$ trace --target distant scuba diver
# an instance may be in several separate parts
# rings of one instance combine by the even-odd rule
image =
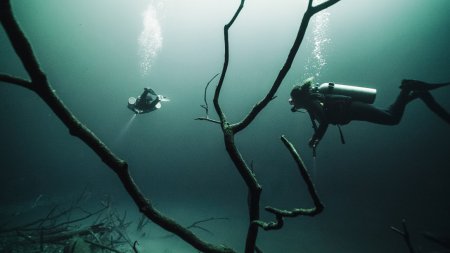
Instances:
[[[375,99],[376,93],[375,89],[338,84],[330,83],[325,83],[318,86],[314,86],[311,78],[305,81],[303,85],[294,86],[290,94],[289,103],[294,106],[290,110],[294,112],[304,108],[308,113],[311,119],[314,129],[314,133],[309,142],[309,146],[312,148],[315,156],[315,149],[327,130],[329,124],[338,125],[342,143],[345,143],[341,130],[339,126],[347,124],[354,120],[363,121],[386,125],[397,125],[400,121],[403,115],[404,109],[409,102],[417,98],[423,100],[428,107],[445,121],[450,124],[450,114],[435,101],[429,91],[435,89],[445,86],[450,85],[450,83],[443,83],[433,84],[415,80],[403,80],[400,86],[400,93],[392,105],[385,109],[378,108],[372,105]]]
[[[136,98],[131,96],[128,100],[128,108],[134,112],[134,113],[139,114],[147,113],[155,110],[161,108],[161,102],[165,102],[170,101],[168,98],[161,95],[157,95],[151,88],[144,88],[144,92],[139,96]]]

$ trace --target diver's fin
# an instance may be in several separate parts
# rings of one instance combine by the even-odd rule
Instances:
[[[408,89],[414,91],[428,91],[440,88],[446,86],[450,85],[450,82],[444,83],[429,83],[421,81],[415,80],[408,80],[406,79],[402,81],[402,83],[400,87],[402,89]]]
[[[423,91],[419,92],[414,92],[412,93],[417,93],[418,97],[427,105],[427,107],[442,119],[449,124],[450,124],[450,113],[438,103],[436,101],[433,97],[430,92],[426,91]]]

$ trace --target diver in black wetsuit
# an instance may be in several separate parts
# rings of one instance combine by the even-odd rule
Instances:
[[[148,88],[144,88],[144,92],[139,96],[134,107],[138,110],[145,112],[152,111],[156,109],[156,105],[160,102],[160,98],[159,97],[152,89]],[[155,96],[155,98],[152,98],[151,94]]]
[[[309,147],[315,149],[319,142],[323,137],[327,129],[329,124],[340,125],[345,125],[353,120],[364,121],[386,125],[395,125],[400,122],[406,105],[415,98],[421,98],[427,105],[433,111],[450,124],[450,114],[437,104],[429,93],[430,90],[449,85],[450,83],[436,84],[431,84],[415,80],[403,80],[400,87],[401,91],[397,98],[392,105],[385,109],[378,108],[368,103],[357,101],[350,96],[327,94],[320,93],[317,88],[312,85],[312,79],[308,79],[303,85],[298,85],[293,88],[291,92],[289,102],[294,107],[290,110],[294,112],[301,109],[305,109],[308,113],[312,121],[315,132],[309,141]],[[341,132],[341,137],[343,144],[344,142]],[[316,122],[320,125],[317,127]]]
[[[166,102],[170,101],[166,96],[156,94],[151,88],[144,88],[144,92],[139,96],[136,98],[131,96],[128,100],[128,108],[137,114],[142,114],[146,113],[151,112],[160,108],[161,108],[161,102]]]

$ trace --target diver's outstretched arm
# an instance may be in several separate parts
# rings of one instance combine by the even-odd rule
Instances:
[[[312,148],[316,148],[318,144],[325,134],[328,128],[329,123],[327,122],[321,122],[318,127],[316,132],[313,135],[309,141],[309,146]]]
[[[159,96],[157,96],[150,104],[148,107],[154,109],[156,106],[161,100]]]
[[[445,109],[438,103],[436,101],[430,93],[431,92],[425,91],[427,92],[421,92],[419,96],[419,97],[428,107],[431,110],[441,118],[449,124],[450,124],[450,116],[449,112]]]
[[[149,93],[155,96],[159,96],[154,92],[154,90],[150,88],[146,88],[146,89],[148,92]]]

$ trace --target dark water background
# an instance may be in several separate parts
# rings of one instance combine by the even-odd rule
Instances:
[[[215,221],[207,225],[214,235],[197,231],[202,238],[243,250],[247,221],[245,185],[226,154],[219,126],[193,119],[203,115],[203,93],[206,82],[221,69],[223,61],[223,28],[238,6],[238,1],[210,0],[176,1],[66,1],[46,0],[42,1],[12,1],[16,16],[32,44],[38,59],[56,91],[73,113],[129,164],[137,183],[158,208],[186,225],[208,217],[229,217],[230,221]],[[450,128],[419,101],[409,104],[401,125],[392,127],[356,122],[342,128],[348,144],[341,145],[337,128],[332,126],[319,146],[315,178],[319,193],[326,206],[325,212],[314,218],[289,219],[282,231],[261,233],[257,244],[266,252],[408,252],[401,238],[388,228],[392,225],[400,226],[402,218],[407,219],[416,247],[433,248],[419,236],[424,230],[450,235],[450,152]],[[327,63],[316,80],[374,87],[378,90],[376,106],[388,106],[398,94],[400,79],[409,78],[438,82],[450,81],[450,35],[449,0],[421,1],[417,0],[379,1],[343,0],[328,10],[329,22],[326,35],[330,40],[323,52]],[[88,185],[93,205],[105,195],[112,195],[115,206],[137,213],[116,176],[79,140],[69,136],[68,131],[36,95],[20,87],[0,83],[0,158],[1,162],[0,203],[3,214],[15,209],[26,210],[42,194],[42,204],[62,201],[77,195]],[[230,32],[231,61],[221,100],[225,113],[232,122],[239,121],[268,90],[285,59],[299,25],[307,1],[249,1]],[[304,70],[314,45],[307,41],[312,37],[311,26],[292,68],[278,92],[278,96],[236,140],[245,160],[253,163],[258,179],[263,187],[261,206],[272,205],[284,208],[307,207],[311,204],[291,158],[278,138],[285,133],[298,148],[308,166],[313,167],[311,152],[306,144],[312,132],[307,115],[291,113],[287,101],[292,85],[308,77]],[[138,38],[142,28],[142,14],[150,5],[155,7],[162,34],[162,44],[147,75],[141,75]],[[171,99],[161,110],[136,117],[128,129],[123,130],[133,114],[125,108],[128,97],[138,95],[146,85]],[[178,239],[156,239],[158,234],[166,234],[153,226],[151,239],[140,239],[149,252],[197,252]],[[2,29],[0,33],[0,72],[27,77]],[[450,88],[432,92],[445,108],[450,109]],[[273,218],[263,213],[265,219]]]

